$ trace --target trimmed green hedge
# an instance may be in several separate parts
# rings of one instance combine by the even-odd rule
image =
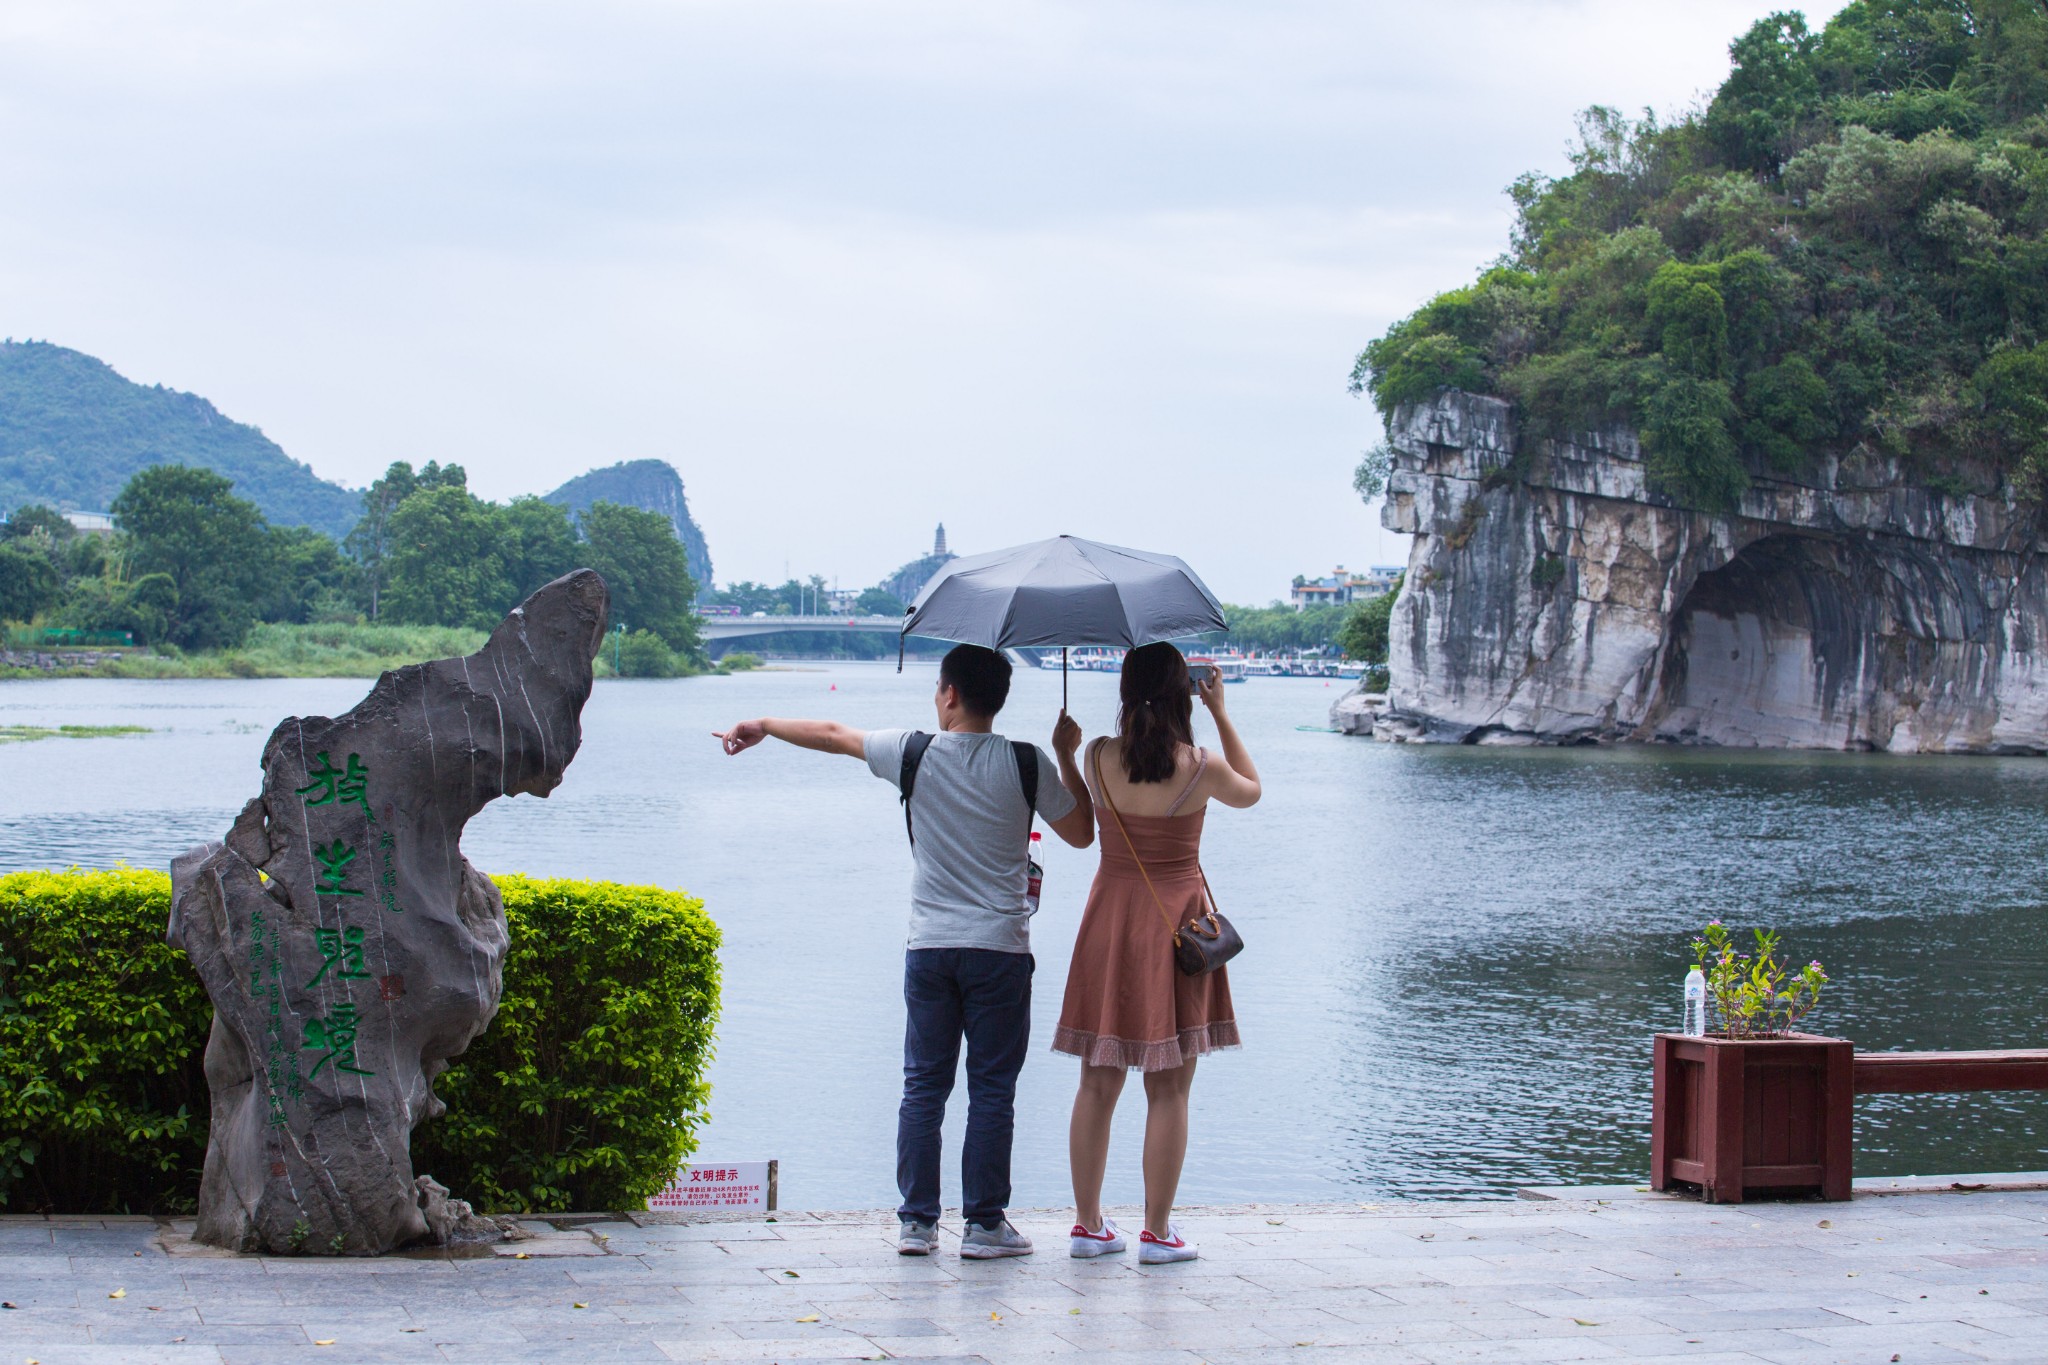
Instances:
[[[436,1083],[449,1113],[414,1132],[414,1164],[484,1210],[628,1209],[642,1205],[692,1149],[709,1091],[704,1079],[718,1007],[717,931],[698,899],[652,887],[506,876],[498,879],[512,933],[500,1012],[487,1031]],[[202,1062],[212,1009],[182,954],[164,943],[171,883],[161,871],[33,872],[0,876],[0,1208],[12,1212],[178,1212],[195,1206],[207,1135],[208,1097]]]
[[[207,1136],[209,1097],[202,1066],[212,1007],[184,955],[164,942],[171,883],[166,873],[126,869],[92,873],[27,872],[0,877],[0,1207],[12,1212],[148,1212],[187,1210],[195,1204]]]
[[[510,1211],[637,1208],[667,1182],[690,1151],[710,1093],[703,1073],[711,1055],[718,1004],[717,929],[694,898],[652,887],[511,876],[496,876],[512,931],[503,998],[494,1022],[435,1086],[449,1112],[415,1132],[414,1164],[484,1210]]]

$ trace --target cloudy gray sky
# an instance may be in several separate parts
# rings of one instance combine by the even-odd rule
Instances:
[[[1432,292],[1464,282],[1506,242],[1506,183],[1524,169],[1561,170],[1574,110],[1590,103],[1682,109],[1725,74],[1725,46],[1770,0],[1236,0],[1009,0],[619,0],[278,4],[271,0],[7,0],[0,20],[0,331],[96,353],[133,379],[201,392],[329,477],[360,486],[394,458],[459,460],[484,495],[509,498],[616,459],[660,456],[681,470],[723,580],[815,573],[863,586],[923,550],[938,519],[961,551],[1069,532],[1186,554],[1228,600],[1266,602],[1295,574],[1406,556],[1346,487],[1377,422],[1343,384],[1358,346]]]

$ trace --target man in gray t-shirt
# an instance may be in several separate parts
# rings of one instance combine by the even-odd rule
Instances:
[[[1053,734],[1058,781],[1043,750],[995,735],[992,722],[1007,699],[1012,668],[1002,654],[963,644],[943,660],[935,700],[938,734],[891,729],[864,733],[834,722],[769,718],[741,723],[717,736],[732,755],[772,737],[817,751],[864,758],[874,774],[901,790],[911,758],[906,808],[914,861],[905,979],[906,1010],[905,1077],[898,1132],[899,1252],[910,1255],[930,1254],[940,1209],[941,1126],[965,1037],[970,1108],[962,1155],[963,1256],[981,1258],[1028,1254],[1033,1247],[1006,1220],[1016,1078],[1028,1049],[1031,971],[1026,859],[1034,808],[1066,843],[1085,848],[1094,841],[1093,807],[1076,759],[1082,732],[1063,712]]]

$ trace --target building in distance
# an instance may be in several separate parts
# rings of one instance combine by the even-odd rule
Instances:
[[[1339,564],[1330,575],[1314,578],[1297,575],[1291,585],[1290,604],[1298,611],[1311,606],[1346,604],[1384,595],[1392,590],[1401,568],[1393,566],[1378,566],[1362,571],[1349,571]]]

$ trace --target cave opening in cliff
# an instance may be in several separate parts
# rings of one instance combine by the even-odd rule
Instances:
[[[1860,747],[1856,703],[1866,641],[1872,637],[1867,557],[1839,538],[1779,533],[1747,546],[1721,568],[1701,574],[1673,617],[1663,657],[1659,707],[1653,721],[1654,737],[1667,741],[1766,747]]]

